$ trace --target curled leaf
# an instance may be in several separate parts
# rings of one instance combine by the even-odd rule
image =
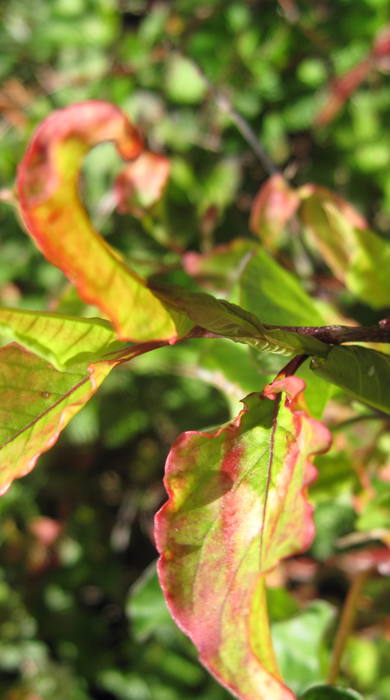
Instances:
[[[119,338],[140,341],[175,338],[182,333],[182,318],[173,317],[140,277],[123,262],[118,254],[95,230],[82,204],[79,194],[79,177],[83,159],[90,148],[103,141],[113,141],[122,157],[131,160],[138,157],[144,148],[139,134],[123,112],[109,103],[93,100],[69,106],[55,112],[42,123],[35,133],[19,167],[17,185],[20,210],[25,227],[49,261],[60,268],[76,286],[83,300],[98,306],[112,322]]]
[[[251,394],[244,401],[244,408],[233,422],[211,433],[188,432],[181,435],[173,446],[167,460],[164,481],[169,499],[156,516],[155,529],[157,547],[160,553],[159,576],[167,603],[176,622],[197,646],[202,664],[241,700],[257,700],[264,697],[279,700],[290,700],[294,697],[281,680],[273,649],[265,600],[264,575],[283,558],[309,547],[313,537],[312,509],[306,498],[306,487],[316,474],[310,456],[328,448],[330,441],[329,431],[323,425],[306,414],[302,400],[303,381],[296,376],[277,380],[267,387],[263,395]]]

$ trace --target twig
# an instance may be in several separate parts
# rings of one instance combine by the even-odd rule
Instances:
[[[227,96],[208,83],[212,94],[218,106],[226,112],[243,137],[251,147],[265,169],[270,176],[280,172],[266,152],[247,121],[235,110]]]
[[[227,95],[214,85],[200,67],[199,65],[192,61],[198,73],[203,80],[212,96],[219,107],[228,114],[231,120],[235,125],[243,137],[250,146],[262,165],[269,175],[273,175],[279,172],[279,170],[261,144],[255,133],[249,124],[233,106]]]
[[[334,684],[338,678],[342,657],[348,637],[355,621],[357,604],[364,584],[371,574],[371,570],[366,570],[357,573],[350,588],[345,601],[340,620],[336,635],[332,658],[327,679],[328,684]]]
[[[337,325],[321,326],[286,326],[264,325],[264,329],[274,330],[292,331],[304,335],[310,336],[318,339],[325,343],[338,345],[347,342],[369,342],[390,343],[390,329],[389,324],[378,325],[369,327],[357,326],[341,326]]]
[[[278,373],[276,379],[293,375],[297,372],[299,368],[305,361],[309,356],[306,354],[300,354],[293,357]]]

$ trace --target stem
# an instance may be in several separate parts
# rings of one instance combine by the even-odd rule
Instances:
[[[303,363],[309,356],[306,354],[301,354],[293,357],[278,373],[277,378],[290,376],[295,374],[299,368]]]
[[[225,94],[218,90],[208,83],[210,90],[212,93],[216,102],[229,116],[231,120],[235,125],[243,137],[251,147],[253,151],[260,161],[263,167],[270,176],[280,172],[266,152],[255,133],[252,129],[247,121],[236,111],[228,98]]]
[[[337,325],[331,326],[286,326],[264,325],[264,329],[291,331],[304,335],[314,337],[325,343],[338,345],[340,343],[361,341],[366,342],[373,342],[390,343],[390,329],[387,323],[380,324],[372,327],[350,326],[341,326]]]
[[[228,114],[231,120],[253,151],[260,161],[264,169],[269,175],[273,175],[279,172],[279,170],[263,147],[255,133],[249,124],[233,106],[227,95],[214,85],[203,71],[198,64],[195,64],[196,69],[206,85],[210,93],[219,107]]]
[[[357,604],[364,584],[371,574],[371,570],[367,570],[357,573],[349,590],[344,604],[336,635],[332,658],[327,679],[328,684],[334,684],[338,678],[342,657],[348,637],[352,629],[355,620],[357,609]]]

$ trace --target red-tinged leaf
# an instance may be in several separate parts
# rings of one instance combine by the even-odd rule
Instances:
[[[143,216],[144,210],[149,208],[158,201],[161,197],[168,181],[171,165],[169,159],[162,155],[148,151],[144,151],[134,162],[129,164],[118,176],[115,183],[115,193],[118,210],[122,213],[131,213],[137,216]]]
[[[183,254],[182,259],[182,264],[187,273],[196,280],[198,284],[202,287],[215,292],[221,292],[225,294],[230,294],[234,285],[238,282],[243,271],[247,263],[255,253],[258,247],[258,243],[250,240],[238,238],[228,243],[217,246],[209,253],[204,253],[188,252]]]
[[[255,235],[259,236],[267,247],[272,249],[278,246],[282,232],[285,226],[295,213],[299,204],[299,197],[289,186],[281,174],[276,174],[267,180],[258,193],[253,203],[250,220],[250,228]]]
[[[76,286],[83,299],[98,306],[111,320],[120,339],[142,341],[162,339],[174,339],[182,333],[182,321],[186,332],[190,324],[181,316],[171,315],[142,279],[123,262],[118,253],[107,244],[93,227],[79,197],[79,176],[83,158],[90,148],[103,141],[113,141],[122,157],[130,161],[139,156],[143,148],[141,137],[125,115],[113,105],[100,101],[88,101],[56,111],[42,123],[35,133],[19,168],[17,186],[21,215],[26,228],[48,260],[60,268]]]
[[[211,433],[188,432],[181,435],[174,444],[166,463],[165,484],[169,499],[156,516],[155,535],[160,556],[159,575],[167,603],[176,622],[197,646],[202,663],[234,694],[243,700],[270,698],[274,700],[291,700],[294,696],[281,681],[272,646],[264,594],[264,575],[283,558],[307,548],[313,539],[312,509],[306,498],[306,487],[316,474],[310,456],[326,449],[330,442],[329,432],[323,425],[306,414],[301,394],[305,383],[296,376],[277,380],[267,387],[263,395],[251,394],[244,401],[245,407],[233,422]]]
[[[344,104],[367,76],[374,69],[381,69],[382,65],[382,61],[386,59],[390,52],[390,26],[388,25],[380,30],[373,43],[372,49],[363,60],[360,61],[343,75],[333,80],[330,84],[328,89],[329,95],[327,101],[320,111],[316,118],[315,123],[320,126],[324,126],[330,123],[335,117]],[[384,67],[387,67],[385,62]]]
[[[61,432],[71,419],[87,402],[99,387],[112,368],[121,362],[153,349],[165,343],[159,342],[135,345],[124,350],[111,359],[94,361],[88,360],[74,364],[61,371],[44,359],[15,343],[0,348],[0,493],[4,493],[9,487],[13,480],[23,476],[32,470],[39,456],[53,446]]]
[[[303,186],[297,191],[300,198],[304,201],[310,197],[314,197],[323,204],[330,203],[334,204],[350,225],[357,228],[364,229],[368,227],[368,223],[364,216],[352,205],[346,200],[328,188],[310,183]]]
[[[353,206],[331,191],[323,187],[311,184],[303,186],[299,191],[302,201],[300,209],[300,214],[307,229],[323,257],[338,279],[344,281],[350,262],[355,251],[356,237],[354,233],[354,228],[363,229],[367,226],[365,219],[355,210]],[[338,218],[335,221],[334,211]]]
[[[54,368],[51,364],[16,344],[10,344],[0,349],[0,493],[4,493],[15,478],[23,476],[32,470],[40,454],[48,450],[56,441],[60,433],[74,415],[78,412],[94,393],[112,368],[113,364],[106,362],[91,363],[89,367],[85,365],[76,365],[62,372]]]
[[[390,25],[385,26],[387,27],[382,28],[375,39],[373,49],[373,53],[376,59],[380,59],[389,55],[390,53]]]
[[[329,97],[317,116],[314,122],[319,126],[325,126],[331,122],[347,100],[371,71],[373,66],[372,58],[370,54],[367,58],[359,62],[355,66],[342,76],[333,80],[329,87]]]

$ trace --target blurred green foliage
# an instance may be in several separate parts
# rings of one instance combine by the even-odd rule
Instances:
[[[314,181],[338,191],[366,215],[374,228],[386,238],[390,217],[390,149],[386,131],[390,115],[390,92],[385,63],[370,73],[328,126],[313,127],[330,79],[350,69],[369,52],[374,39],[387,20],[387,0],[350,0],[280,3],[269,0],[177,0],[168,3],[139,0],[10,0],[0,5],[0,188],[12,188],[17,166],[33,128],[55,108],[92,97],[112,101],[128,112],[146,133],[149,146],[170,156],[173,168],[166,196],[149,219],[139,220],[113,212],[109,190],[120,165],[111,145],[102,145],[87,158],[83,185],[90,213],[97,227],[130,258],[141,275],[164,273],[180,284],[179,254],[188,248],[206,253],[214,244],[248,236],[248,218],[253,197],[267,174],[226,113],[217,104],[197,68],[227,94],[234,108],[246,119],[276,164],[299,184]],[[111,375],[96,398],[73,421],[54,449],[42,458],[37,469],[0,499],[0,694],[7,700],[37,697],[46,700],[180,700],[184,697],[219,700],[229,697],[198,665],[193,647],[169,618],[153,570],[152,516],[163,500],[162,465],[170,445],[181,430],[202,428],[225,421],[237,408],[239,396],[262,387],[281,366],[279,357],[260,358],[242,348],[212,341],[204,347],[193,341],[187,347],[160,350]],[[346,580],[341,575],[331,578],[320,567],[314,587],[308,593],[293,575],[292,583],[303,599],[326,598],[303,609],[285,589],[270,589],[270,610],[275,623],[275,637],[288,683],[299,692],[325,679],[335,607],[345,596]],[[48,264],[19,227],[12,208],[0,202],[0,303],[94,315],[95,310],[80,304],[60,271]],[[380,486],[356,517],[354,497],[359,489],[358,471],[339,448],[319,459],[320,477],[313,489],[318,533],[310,554],[322,563],[337,550],[336,542],[355,528],[361,531],[384,527],[390,494]],[[369,620],[370,634],[351,638],[343,667],[344,679],[373,700],[390,700],[389,643],[380,639],[376,626],[385,591],[382,581],[374,582]],[[305,323],[315,323],[307,296],[291,277],[288,305],[297,303]],[[340,303],[358,322],[375,322],[377,315],[370,309],[341,296]],[[288,241],[284,261],[293,256],[305,279],[307,260],[296,239]],[[247,287],[261,275],[261,255],[247,269]],[[317,384],[311,400],[319,414],[326,400]],[[383,463],[386,444],[375,446],[378,462]]]

